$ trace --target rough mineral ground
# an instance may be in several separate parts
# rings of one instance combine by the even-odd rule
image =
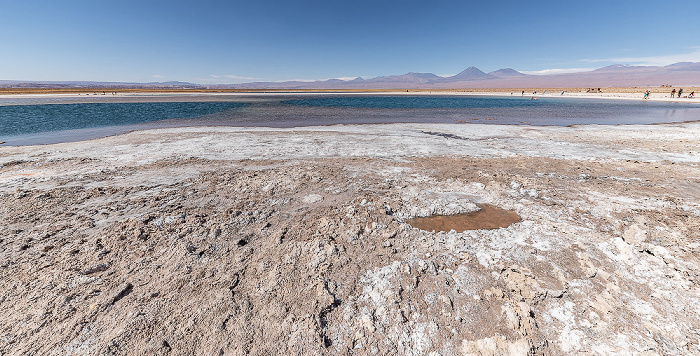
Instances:
[[[43,146],[0,147],[0,354],[111,355],[153,354],[252,355],[445,355],[606,354],[667,355],[700,353],[700,153],[700,124],[562,127],[400,124],[283,129],[202,127],[143,131],[90,141]],[[480,202],[516,211],[523,221],[497,230],[430,232],[414,228],[405,222],[410,217],[473,211]]]

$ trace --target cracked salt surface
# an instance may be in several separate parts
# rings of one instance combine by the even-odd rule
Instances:
[[[85,341],[73,321],[89,320],[91,352],[118,346],[123,353],[142,351],[154,343],[123,332],[138,324],[158,331],[173,349],[232,353],[299,352],[318,354],[343,352],[401,354],[564,354],[568,353],[697,354],[700,313],[698,287],[698,187],[677,182],[698,175],[698,157],[686,153],[698,144],[700,124],[617,127],[532,128],[477,125],[411,125],[330,126],[298,129],[187,128],[144,131],[92,141],[33,147],[0,147],[0,189],[5,201],[2,249],[5,316],[0,347],[43,353],[66,351]],[[435,232],[414,229],[405,222],[414,216],[474,211],[479,203],[515,211],[524,220],[503,229]],[[136,280],[133,293],[111,308],[92,310],[128,280]],[[96,273],[102,283],[75,273],[108,261],[110,268]],[[27,307],[57,314],[43,318],[26,311]],[[274,346],[259,338],[245,338],[257,334],[271,335]],[[193,331],[184,334],[178,325],[190,325]]]

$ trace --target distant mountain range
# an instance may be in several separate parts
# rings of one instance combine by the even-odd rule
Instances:
[[[476,88],[526,88],[549,87],[614,87],[671,85],[682,86],[700,86],[700,63],[683,62],[661,67],[645,66],[613,65],[586,72],[543,75],[528,75],[509,68],[501,69],[487,73],[473,66],[453,76],[443,77],[430,73],[416,73],[412,72],[401,75],[382,76],[369,79],[357,78],[353,80],[345,81],[334,79],[324,81],[306,82],[295,81],[283,82],[258,82],[221,86],[243,89],[433,89]]]
[[[28,88],[33,87],[60,88],[144,88],[167,89],[435,89],[480,88],[601,87],[658,86],[664,85],[685,86],[700,86],[700,63],[682,62],[664,66],[647,66],[613,65],[586,72],[543,75],[528,75],[509,68],[501,69],[486,73],[472,66],[453,76],[444,77],[429,73],[419,73],[411,72],[401,75],[392,75],[366,79],[359,77],[352,80],[331,79],[322,81],[255,82],[238,84],[204,85],[182,82],[123,83],[111,82],[36,82],[0,81],[0,87]]]

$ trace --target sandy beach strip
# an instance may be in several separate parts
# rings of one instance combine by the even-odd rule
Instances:
[[[9,101],[20,99],[72,99],[103,101],[109,102],[113,100],[118,101],[128,98],[136,101],[140,99],[149,101],[155,98],[170,100],[188,98],[192,99],[205,98],[226,98],[267,96],[271,97],[292,95],[297,96],[314,95],[324,95],[328,96],[339,95],[419,95],[436,96],[451,95],[458,96],[462,95],[481,96],[523,96],[530,97],[609,99],[691,103],[700,104],[700,98],[687,96],[692,92],[700,94],[700,88],[692,87],[685,89],[683,97],[671,96],[671,88],[647,87],[624,88],[600,88],[602,92],[588,92],[581,88],[523,88],[481,89],[422,89],[400,90],[395,89],[377,90],[339,90],[335,91],[323,90],[258,90],[221,92],[211,91],[179,91],[175,92],[163,91],[118,91],[105,92],[104,96],[101,91],[88,91],[80,93],[62,93],[58,92],[38,93],[6,93],[0,92],[0,106],[5,98]],[[644,93],[647,89],[652,93],[648,99],[644,99]]]

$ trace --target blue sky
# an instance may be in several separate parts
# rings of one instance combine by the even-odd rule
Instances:
[[[413,72],[430,72],[440,75],[455,74],[472,65],[487,71],[508,67],[532,73],[592,68],[619,63],[638,65],[662,65],[683,61],[700,62],[700,8],[691,1],[666,2],[658,1],[412,1],[255,0],[241,1],[130,1],[72,1],[0,0],[0,80],[183,81],[198,83],[225,83],[365,77]]]

